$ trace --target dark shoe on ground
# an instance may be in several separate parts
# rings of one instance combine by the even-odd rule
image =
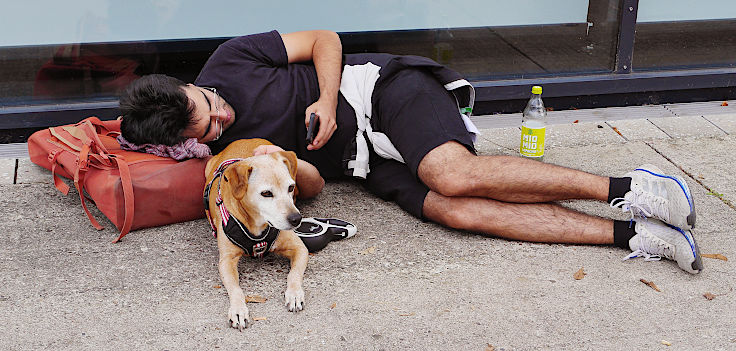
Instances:
[[[301,223],[294,231],[300,237],[307,247],[310,252],[315,252],[325,247],[329,242],[351,237],[357,232],[357,228],[352,224],[338,219],[328,218],[303,218]]]

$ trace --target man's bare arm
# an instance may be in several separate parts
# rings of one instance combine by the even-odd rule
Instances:
[[[318,170],[310,163],[300,159],[297,159],[297,172],[295,181],[296,181],[299,192],[297,196],[301,199],[306,199],[316,197],[322,190],[325,183]]]
[[[311,113],[317,114],[320,125],[319,131],[312,142],[307,148],[311,150],[318,149],[325,145],[336,129],[336,109],[342,69],[342,48],[340,38],[335,32],[323,30],[313,30],[283,34],[282,38],[286,49],[289,63],[307,61],[311,60],[314,64],[317,74],[320,90],[320,96],[318,100],[307,108],[305,112],[305,128],[309,121],[309,117]]]

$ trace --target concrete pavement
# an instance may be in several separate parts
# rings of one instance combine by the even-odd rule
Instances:
[[[724,255],[729,261],[704,258],[705,271],[698,275],[687,274],[672,261],[646,262],[642,259],[620,261],[630,252],[609,246],[554,245],[514,242],[449,229],[411,217],[396,206],[372,196],[354,181],[329,183],[316,199],[297,203],[305,216],[329,216],[345,219],[359,226],[356,237],[334,243],[311,257],[305,277],[306,310],[293,315],[281,304],[289,264],[283,258],[269,257],[262,261],[247,259],[240,264],[241,284],[246,294],[265,297],[267,302],[248,304],[255,325],[241,333],[226,327],[228,300],[217,274],[217,248],[205,219],[132,232],[119,244],[111,244],[117,230],[105,219],[106,229],[98,232],[89,223],[75,195],[63,196],[52,185],[50,174],[22,157],[0,158],[0,230],[0,348],[7,350],[59,349],[182,350],[224,349],[269,350],[379,350],[414,349],[485,350],[490,344],[497,350],[571,349],[736,350],[736,271],[733,263],[736,258],[736,171],[732,158],[736,145],[736,100],[723,107],[717,102],[551,112],[546,161],[607,176],[619,176],[643,163],[653,163],[665,171],[684,176],[694,194],[698,216],[696,235],[702,253]],[[476,145],[481,155],[515,154],[518,147],[520,114],[474,117],[484,134]],[[564,205],[598,216],[625,218],[604,203],[569,200]],[[579,281],[572,277],[582,266],[587,274]],[[655,282],[661,293],[643,284],[639,279]],[[710,301],[704,293],[716,295]]]

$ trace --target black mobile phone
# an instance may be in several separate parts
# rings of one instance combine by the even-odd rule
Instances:
[[[315,121],[316,115],[315,113],[311,113],[309,123],[307,128],[307,132],[306,137],[307,144],[311,144],[313,141],[316,127],[315,126]]]

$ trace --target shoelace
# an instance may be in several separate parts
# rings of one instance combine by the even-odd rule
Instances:
[[[669,222],[669,209],[667,205],[667,200],[652,193],[645,191],[639,187],[635,187],[632,191],[632,199],[628,200],[625,198],[616,198],[611,201],[610,206],[612,208],[620,208],[625,212],[629,212],[631,215],[630,219],[632,219],[636,216],[645,217],[650,217],[654,216],[666,222]],[[649,207],[649,211],[644,207],[645,203]]]
[[[663,257],[670,259],[674,259],[674,253],[671,246],[668,243],[661,239],[648,233],[645,234],[639,233],[639,248],[624,258],[623,260],[640,257],[644,257],[645,261],[659,261]]]

